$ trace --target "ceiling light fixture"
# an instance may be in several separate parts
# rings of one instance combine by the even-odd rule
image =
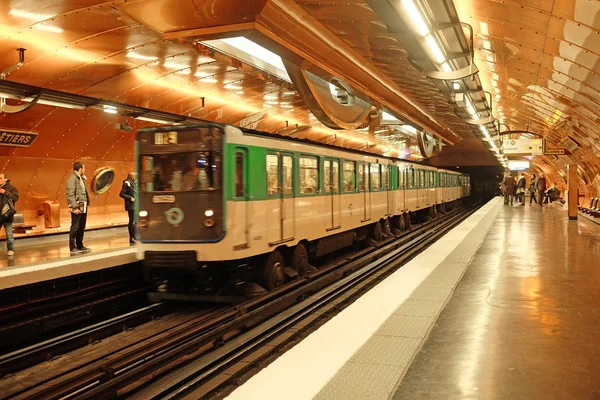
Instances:
[[[424,37],[429,34],[429,29],[427,25],[420,12],[415,4],[412,0],[402,0],[402,4],[410,16],[413,24],[419,34]]]

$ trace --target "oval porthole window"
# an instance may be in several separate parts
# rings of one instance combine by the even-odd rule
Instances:
[[[114,169],[105,167],[100,169],[94,176],[93,178],[91,187],[93,192],[96,194],[101,194],[107,191],[110,187],[114,180],[115,174]]]

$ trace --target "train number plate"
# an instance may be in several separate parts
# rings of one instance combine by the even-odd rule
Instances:
[[[174,195],[157,195],[152,198],[153,203],[174,203],[176,199]]]

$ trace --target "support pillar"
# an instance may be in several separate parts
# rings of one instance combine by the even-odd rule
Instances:
[[[568,215],[569,220],[576,220],[578,213],[578,203],[577,168],[577,164],[569,164],[567,168],[567,183],[568,195],[567,199]]]

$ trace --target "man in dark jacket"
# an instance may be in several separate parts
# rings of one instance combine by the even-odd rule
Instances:
[[[543,196],[544,196],[546,189],[546,181],[544,173],[540,173],[540,175],[536,182],[536,188],[538,192],[538,202],[539,206],[542,206],[542,202],[544,198]]]
[[[19,193],[15,186],[13,186],[5,173],[0,173],[0,191],[1,197],[6,197],[8,199],[12,200],[13,205],[18,201],[19,197]],[[2,221],[0,227],[4,226],[6,232],[7,242],[7,253],[9,257],[14,256],[14,238],[13,229],[12,225],[15,217],[11,217],[9,220]],[[0,209],[4,204],[4,198],[1,198]]]
[[[88,192],[85,182],[85,165],[77,160],[73,165],[74,172],[68,179],[66,185],[66,194],[67,202],[71,216],[71,225],[69,239],[69,244],[71,255],[92,251],[83,245],[83,240],[87,217],[87,213],[90,202],[90,198]]]
[[[525,197],[526,179],[524,173],[521,173],[519,180],[517,181],[516,190],[518,200],[521,204],[523,207],[525,204]]]
[[[135,243],[135,217],[134,219],[135,202],[137,198],[137,186],[136,179],[137,175],[136,172],[130,172],[126,180],[123,181],[122,188],[120,193],[120,197],[124,199],[124,205],[125,209],[128,213],[129,219],[128,227],[130,240],[129,238],[130,245]]]

